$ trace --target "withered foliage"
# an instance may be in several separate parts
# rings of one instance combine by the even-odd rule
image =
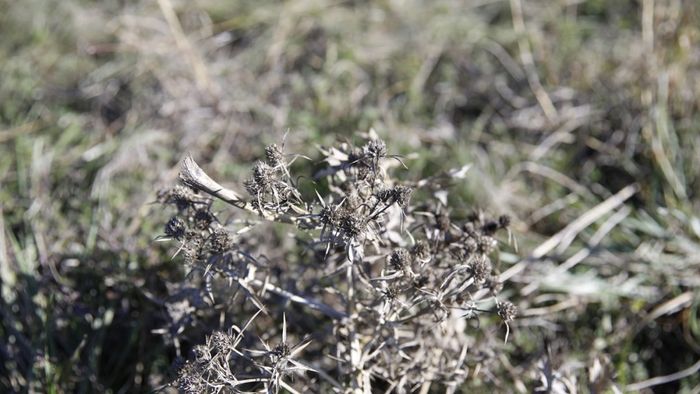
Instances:
[[[200,295],[211,308],[217,305],[240,324],[221,331],[212,329],[204,344],[196,346],[173,383],[183,392],[276,392],[281,389],[293,392],[408,392],[433,389],[453,391],[491,358],[517,312],[515,306],[498,295],[503,288],[492,261],[498,246],[497,234],[506,232],[511,220],[506,216],[488,220],[479,212],[460,220],[450,215],[448,187],[462,171],[455,171],[414,182],[400,183],[389,177],[390,168],[404,166],[400,158],[389,155],[386,144],[372,134],[361,148],[344,142],[333,148],[322,148],[322,167],[304,178],[290,172],[291,158],[277,144],[265,148],[265,160],[256,163],[244,184],[247,197],[227,189],[211,179],[188,157],[181,175],[184,185],[159,193],[159,201],[176,207],[176,214],[165,224],[165,237],[173,240],[189,271],[188,281],[201,284]],[[272,246],[260,241],[252,228],[255,214],[263,221],[286,223],[296,243],[283,252],[266,248],[290,247],[285,241]],[[212,209],[212,197],[220,198],[235,208],[234,219],[222,223]],[[177,324],[164,332],[175,341],[193,319],[183,322],[181,312]],[[298,186],[301,178],[313,185],[310,193]],[[198,308],[190,301],[187,314]],[[481,318],[496,325],[479,324]]]

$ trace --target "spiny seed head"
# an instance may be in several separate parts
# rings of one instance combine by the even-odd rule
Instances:
[[[337,227],[339,225],[341,217],[337,210],[332,207],[324,207],[319,214],[321,222],[326,225],[333,227]]]
[[[499,224],[495,221],[491,220],[489,220],[482,226],[482,230],[483,234],[488,235],[493,235],[500,228]]]
[[[397,270],[403,269],[410,261],[410,255],[407,250],[403,249],[398,249],[391,253],[390,260],[391,267]]]
[[[352,164],[356,164],[360,162],[363,158],[363,150],[362,150],[358,148],[352,148],[348,153],[348,163]]]
[[[287,343],[281,342],[272,350],[272,353],[275,357],[280,358],[287,357],[290,353],[290,349]]]
[[[214,253],[221,253],[225,252],[229,250],[234,246],[233,238],[225,229],[221,229],[221,228],[214,231],[211,235],[209,241],[210,250]]]
[[[472,276],[477,283],[481,283],[487,278],[491,271],[491,265],[487,257],[481,258],[474,258],[470,265],[470,269]]]
[[[265,152],[266,158],[267,163],[274,168],[283,165],[283,158],[284,160],[283,152],[277,144],[271,144],[265,148]]]
[[[345,235],[349,238],[356,238],[364,232],[366,228],[366,223],[363,219],[358,216],[351,213],[341,218],[340,222],[340,226]]]
[[[200,252],[199,247],[197,246],[187,245],[183,250],[183,254],[185,263],[190,266],[195,265],[199,258]]]
[[[507,228],[511,223],[511,219],[510,216],[506,215],[501,215],[498,219],[499,227],[503,229]]]
[[[262,161],[258,161],[253,168],[253,180],[262,188],[264,188],[271,183],[273,174],[273,169],[269,165]]]
[[[477,243],[477,248],[478,252],[485,255],[490,254],[494,250],[495,246],[495,241],[491,236],[483,235],[478,237],[476,241]]]
[[[186,264],[190,265],[194,265],[200,257],[202,249],[202,245],[204,244],[204,239],[200,231],[188,231],[188,234],[186,234],[186,242],[183,251],[184,259]]]
[[[196,229],[203,230],[209,227],[209,226],[215,219],[214,215],[210,211],[206,209],[200,209],[195,212],[193,219]]]
[[[157,199],[160,203],[167,204],[174,204],[180,212],[196,202],[201,202],[205,200],[203,197],[197,196],[193,190],[187,187],[180,185],[176,185],[174,188],[158,191]]]
[[[216,331],[210,336],[209,341],[211,347],[217,349],[218,351],[227,350],[231,350],[233,347],[233,340],[232,336],[224,332],[220,331]]]
[[[384,189],[375,193],[376,198],[381,201],[383,202],[387,202],[391,199],[393,199],[393,189]]]
[[[391,286],[382,291],[384,295],[388,300],[392,301],[396,300],[400,292],[399,288],[395,286]]]
[[[384,158],[387,154],[387,150],[386,145],[384,141],[380,139],[373,139],[368,142],[363,148],[364,153],[369,156],[375,158]]]
[[[503,301],[501,302],[497,302],[496,306],[498,315],[506,322],[512,321],[517,315],[517,309],[511,302],[507,301]]]
[[[165,227],[165,234],[170,237],[178,239],[185,235],[186,226],[183,220],[176,216],[173,216],[168,222]]]
[[[396,204],[400,206],[401,208],[405,208],[409,203],[412,192],[412,188],[405,186],[395,186],[392,190],[392,197]]]

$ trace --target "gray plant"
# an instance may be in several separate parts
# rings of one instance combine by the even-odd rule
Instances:
[[[322,164],[309,178],[294,178],[291,168],[292,160],[277,144],[265,148],[266,159],[255,164],[250,178],[244,182],[247,197],[222,186],[206,174],[190,156],[184,159],[180,176],[183,184],[159,193],[160,202],[176,206],[177,212],[165,226],[165,237],[179,242],[178,250],[189,269],[189,280],[200,283],[210,306],[218,299],[244,294],[244,302],[226,304],[227,311],[247,322],[242,326],[209,334],[204,345],[195,346],[192,358],[183,365],[174,383],[184,392],[277,392],[280,388],[291,391],[370,393],[376,391],[403,393],[440,387],[452,393],[469,375],[469,365],[476,365],[491,353],[495,335],[483,335],[485,328],[478,324],[480,315],[498,316],[505,325],[507,341],[508,322],[517,316],[515,305],[498,297],[502,287],[494,271],[492,258],[499,245],[495,233],[507,229],[510,218],[487,219],[478,212],[460,220],[451,217],[448,197],[449,185],[466,173],[456,170],[414,182],[400,183],[388,176],[393,167],[404,166],[399,156],[390,156],[385,142],[371,134],[361,148],[344,142],[333,148],[321,148]],[[286,223],[297,241],[291,249],[274,256],[297,256],[291,262],[269,257],[250,229],[258,223],[250,220],[222,224],[216,216],[210,196],[266,221]],[[295,331],[296,341],[289,340],[287,318],[293,315],[296,322],[306,320],[314,323]],[[310,179],[311,188],[301,188],[299,179]],[[169,330],[174,340],[185,329]]]

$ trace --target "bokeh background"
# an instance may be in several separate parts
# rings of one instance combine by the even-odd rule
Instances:
[[[340,140],[356,141],[358,133],[374,129],[409,168],[398,175],[408,180],[471,163],[467,178],[454,185],[455,215],[476,210],[512,216],[517,249],[504,241],[499,270],[508,276],[505,293],[520,308],[520,318],[512,323],[510,340],[490,356],[489,370],[468,380],[465,392],[532,392],[548,374],[562,390],[589,392],[612,390],[700,393],[700,47],[700,4],[695,0],[402,0],[177,1],[0,0],[0,392],[147,392],[171,381],[176,362],[174,347],[156,332],[168,321],[164,306],[153,300],[185,275],[181,261],[172,258],[173,245],[155,242],[169,216],[154,202],[158,189],[176,183],[179,162],[188,151],[216,180],[238,187],[254,160],[262,156],[265,144],[285,140],[286,150],[317,158],[316,146]]]

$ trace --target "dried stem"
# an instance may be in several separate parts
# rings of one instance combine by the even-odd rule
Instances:
[[[266,291],[269,291],[278,295],[286,298],[293,302],[306,306],[312,309],[320,311],[329,317],[336,320],[340,320],[348,317],[345,313],[338,311],[323,303],[309,298],[298,295],[280,288],[268,282],[257,279],[246,280],[242,279],[238,279],[238,281],[243,281],[244,283],[248,283],[256,287],[262,288]]]
[[[362,352],[354,321],[358,318],[355,309],[356,304],[355,299],[355,287],[353,271],[355,266],[351,262],[348,266],[346,272],[347,288],[347,296],[348,302],[346,307],[348,316],[347,322],[349,349],[350,353],[351,393],[356,394],[360,394],[369,393],[369,387],[365,387],[365,380],[361,357]]]

